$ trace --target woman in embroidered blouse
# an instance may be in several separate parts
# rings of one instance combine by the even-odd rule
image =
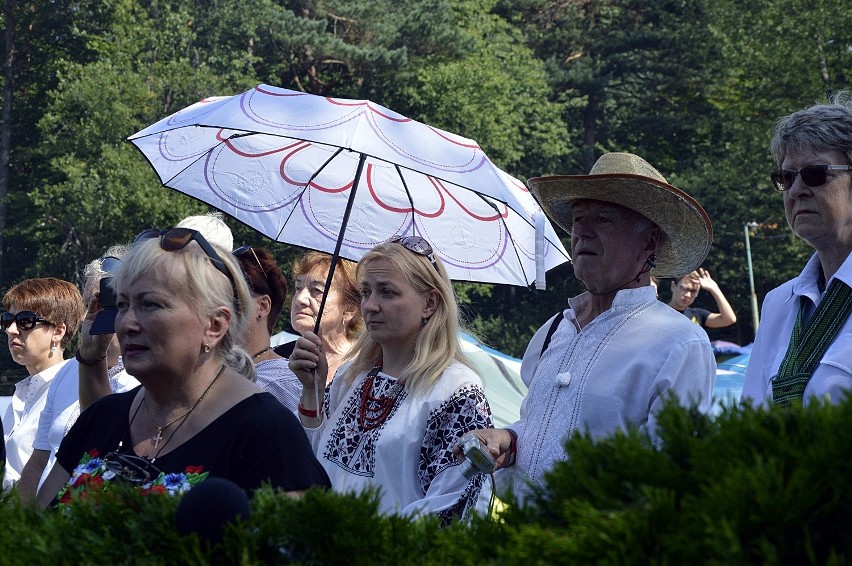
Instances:
[[[3,418],[7,455],[4,488],[9,489],[18,479],[33,451],[33,444],[41,412],[44,408],[50,383],[66,362],[62,352],[79,328],[83,314],[83,305],[80,293],[76,286],[64,280],[53,278],[39,278],[24,281],[12,287],[3,298],[3,312],[0,321],[0,327],[7,335],[7,341],[10,353],[15,362],[26,367],[29,376],[17,384],[13,399]]]
[[[818,104],[780,119],[776,126],[770,149],[779,169],[771,175],[775,188],[782,193],[787,221],[794,234],[816,249],[800,275],[768,293],[764,301],[761,322],[749,363],[742,396],[758,405],[772,402],[783,405],[795,400],[826,399],[838,404],[852,388],[852,317],[843,306],[852,281],[852,121],[852,95],[840,92],[826,104]],[[808,344],[819,342],[822,347],[809,352],[802,345],[805,337]],[[836,322],[836,328],[823,332],[822,328]],[[794,340],[801,334],[803,341]]]
[[[293,412],[296,410],[300,388],[300,384],[288,367],[287,360],[273,351],[270,345],[271,335],[278,320],[287,296],[287,282],[272,254],[267,249],[249,246],[242,246],[233,252],[247,281],[254,303],[254,315],[248,322],[244,337],[246,345],[255,363],[257,385],[274,396],[280,403]]]
[[[295,416],[253,382],[254,364],[239,340],[253,311],[253,300],[233,255],[208,243],[198,231],[178,227],[167,231],[151,230],[142,233],[124,257],[114,276],[118,313],[114,324],[126,370],[142,384],[138,389],[101,398],[82,413],[61,444],[54,467],[37,495],[40,505],[48,505],[59,492],[59,503],[70,504],[79,495],[106,489],[109,482],[124,479],[148,491],[182,492],[210,475],[231,480],[248,491],[266,482],[287,491],[301,491],[313,485],[327,485],[327,478],[312,453],[308,441]],[[81,364],[96,362],[82,359]]]
[[[403,514],[436,513],[446,522],[463,515],[475,504],[482,486],[483,475],[466,480],[452,454],[452,445],[467,432],[492,421],[480,378],[459,348],[458,337],[460,326],[455,296],[444,267],[423,238],[411,237],[378,245],[364,256],[356,268],[361,290],[361,311],[367,327],[354,346],[350,358],[330,385],[327,398],[323,395],[327,366],[320,339],[310,331],[298,340],[289,365],[303,384],[299,413],[317,455],[329,475],[334,489],[343,492],[380,488],[382,512]],[[315,404],[318,392],[322,411]]]

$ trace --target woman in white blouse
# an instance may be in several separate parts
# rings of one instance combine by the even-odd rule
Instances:
[[[16,482],[33,451],[33,441],[38,427],[40,414],[44,407],[50,383],[65,363],[63,351],[79,328],[84,310],[80,291],[71,283],[57,278],[38,278],[26,280],[12,287],[3,298],[3,312],[0,316],[0,327],[7,335],[8,347],[13,360],[27,369],[29,376],[18,383],[10,405],[3,417],[7,455],[3,485],[6,490]]]
[[[434,513],[445,523],[464,515],[477,502],[484,475],[466,479],[452,453],[452,447],[465,433],[491,422],[490,409],[484,395],[481,380],[459,348],[458,333],[460,327],[455,297],[444,267],[423,237],[397,238],[375,247],[360,260],[356,271],[362,294],[361,309],[366,328],[324,396],[328,363],[319,337],[308,331],[298,340],[289,365],[303,385],[298,412],[317,456],[327,472],[336,492],[358,492],[373,488],[380,489],[380,512],[406,515]]]

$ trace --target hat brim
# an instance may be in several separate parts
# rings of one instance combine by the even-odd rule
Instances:
[[[117,315],[117,308],[105,308],[96,314],[89,332],[90,335],[95,335],[110,334],[115,332],[115,319]]]
[[[643,215],[660,227],[666,237],[657,253],[656,267],[650,272],[657,277],[678,277],[696,270],[707,257],[713,240],[712,225],[708,215],[696,200],[676,187],[644,176],[625,174],[590,175],[537,177],[529,179],[528,185],[542,208],[552,220],[570,233],[572,204],[577,200],[588,199],[610,202],[624,206]]]

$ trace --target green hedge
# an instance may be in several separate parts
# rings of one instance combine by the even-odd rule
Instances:
[[[297,502],[267,488],[254,495],[250,521],[227,530],[222,544],[210,548],[194,536],[180,537],[172,526],[177,499],[117,492],[109,498],[77,506],[70,515],[23,508],[8,497],[0,510],[1,563],[150,564],[196,564],[208,562],[254,564],[284,563],[327,564],[551,564],[555,563],[668,564],[846,564],[852,560],[852,403],[761,411],[733,407],[714,420],[671,405],[660,416],[662,442],[656,448],[636,432],[597,442],[578,436],[567,442],[571,460],[560,464],[548,475],[548,483],[527,506],[510,506],[497,521],[481,518],[440,530],[435,520],[379,516],[374,493],[358,497],[313,491]]]

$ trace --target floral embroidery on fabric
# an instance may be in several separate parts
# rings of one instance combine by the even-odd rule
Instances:
[[[57,495],[58,507],[67,507],[77,500],[89,499],[94,495],[107,492],[111,481],[118,481],[116,472],[108,470],[97,449],[92,449],[83,456],[73,472],[68,482]],[[187,491],[193,486],[205,480],[210,473],[204,471],[203,466],[187,466],[182,473],[168,473],[162,472],[152,481],[136,486],[144,494],[167,494],[172,495],[181,494]]]
[[[466,517],[468,513],[475,505],[486,476],[481,474],[477,474],[469,481],[467,486],[457,502],[450,507],[442,510],[438,512],[442,528],[450,525],[454,519]]]
[[[362,390],[358,386],[350,397],[327,442],[323,457],[353,474],[366,477],[374,477],[375,469],[375,444],[387,422],[391,420],[407,396],[406,390],[401,391],[396,398],[394,405],[384,422],[376,428],[368,431],[362,430],[357,422],[362,398]],[[379,372],[374,380],[373,395],[386,397],[391,395],[398,380]]]
[[[419,477],[424,493],[428,491],[429,487],[436,476],[449,467],[459,464],[452,452],[452,448],[457,440],[466,433],[472,430],[492,427],[491,412],[482,387],[468,385],[459,389],[446,401],[430,413],[420,454]]]

